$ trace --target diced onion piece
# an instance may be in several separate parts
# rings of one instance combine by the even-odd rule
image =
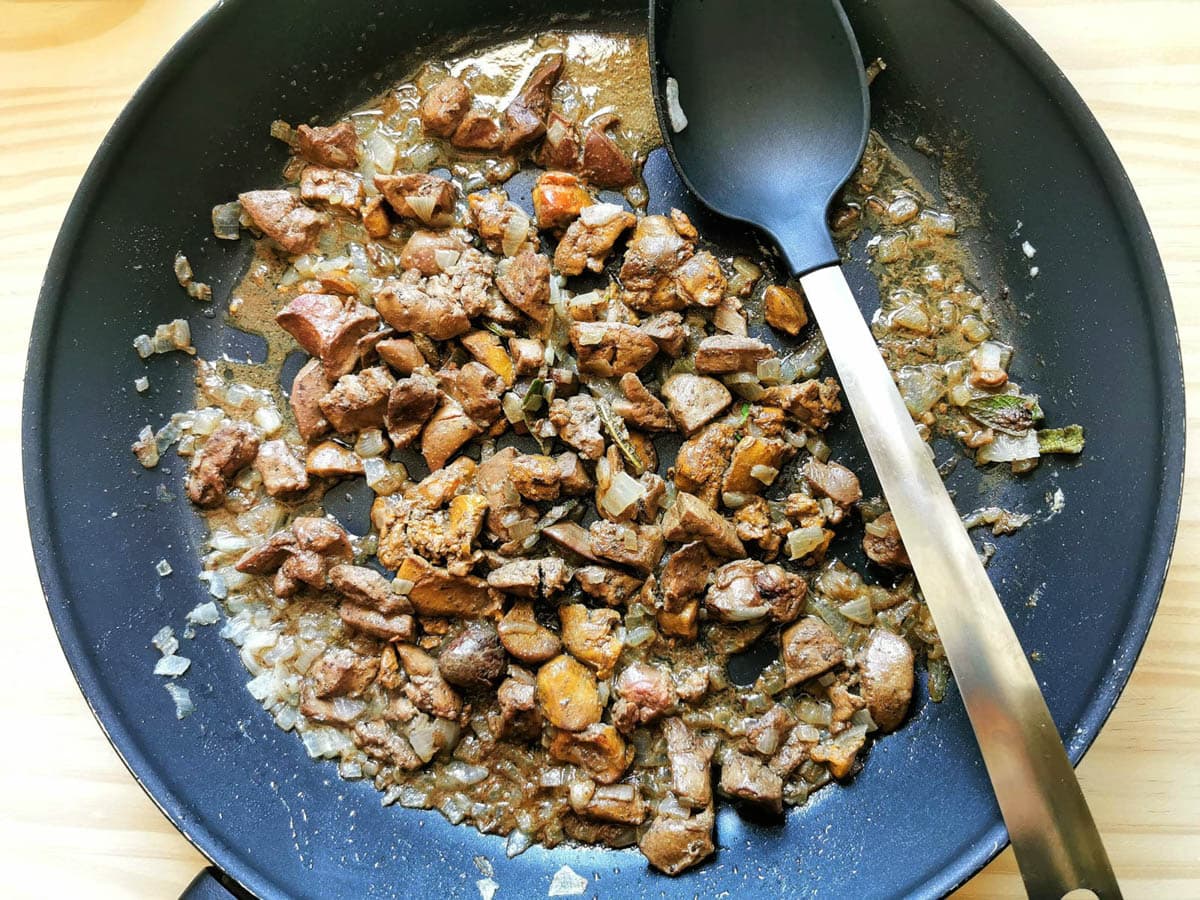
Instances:
[[[156,564],[155,569],[157,573],[160,577],[165,577],[171,574],[173,570],[166,558],[162,559]]]
[[[270,435],[274,434],[279,431],[283,424],[281,416],[273,406],[265,406],[256,410],[253,416],[253,421],[265,434]]]
[[[368,428],[361,431],[355,443],[354,451],[363,458],[380,456],[387,451],[387,444],[384,438],[382,430],[378,428]]]
[[[219,611],[215,603],[209,602],[199,604],[187,613],[186,620],[189,623],[195,625],[209,625],[216,624],[219,620],[220,616]]]
[[[848,619],[859,624],[868,625],[874,621],[874,613],[868,598],[863,595],[842,605],[838,609],[839,613]]]
[[[405,154],[410,167],[415,170],[426,171],[437,162],[440,152],[438,146],[430,141],[424,141],[411,147]]]
[[[578,344],[585,346],[595,346],[602,342],[609,330],[608,323],[602,322],[581,322],[577,323],[578,329]]]
[[[604,511],[615,518],[622,516],[629,510],[637,505],[645,496],[645,487],[627,473],[619,470],[611,479],[610,486],[599,502]]]
[[[722,502],[725,507],[731,509],[737,509],[743,507],[750,499],[751,495],[739,492],[731,492],[727,491],[722,493]]]
[[[885,537],[891,533],[891,529],[885,525],[881,525],[878,521],[873,520],[864,526],[866,533],[875,537]]]
[[[525,416],[522,398],[513,392],[507,392],[502,398],[501,403],[504,414],[510,423],[515,424],[525,421]]]
[[[818,526],[809,526],[794,530],[787,535],[787,547],[790,559],[795,560],[803,558],[821,545],[825,539],[825,530]]]
[[[435,196],[431,195],[424,196],[420,195],[411,195],[404,198],[408,206],[419,219],[426,224],[429,224],[432,220],[437,199]]]
[[[524,213],[518,210],[514,211],[504,229],[502,236],[502,250],[505,257],[513,257],[526,242],[529,234],[530,221]]]
[[[678,133],[685,129],[688,125],[688,120],[679,102],[679,86],[677,80],[673,77],[667,77],[665,95],[667,104],[668,120],[673,132]]]
[[[154,347],[149,335],[145,334],[140,334],[133,340],[133,346],[140,358],[146,359],[154,353]]]
[[[733,259],[732,264],[735,274],[729,281],[728,287],[730,292],[736,295],[743,295],[749,292],[762,275],[762,269],[747,258],[739,256]]]
[[[898,389],[911,415],[920,416],[932,409],[945,393],[944,373],[940,366],[932,364],[919,366],[904,366],[898,374]]]
[[[435,263],[440,270],[447,272],[455,267],[461,255],[458,251],[443,248],[434,250],[434,255]]]
[[[163,657],[158,660],[153,670],[155,675],[171,677],[177,677],[184,674],[190,666],[191,662],[189,658],[172,654]]]
[[[195,705],[191,699],[189,690],[178,685],[172,682],[169,682],[164,686],[174,701],[176,718],[180,720],[192,714],[195,710]]]
[[[765,383],[777,384],[782,378],[782,366],[781,361],[777,358],[770,358],[759,361],[757,365],[757,376],[759,380]]]
[[[724,382],[729,389],[740,397],[753,402],[761,398],[765,392],[763,385],[753,373],[739,372],[724,377]]]
[[[397,157],[397,146],[377,128],[365,142],[366,154],[378,172],[385,174],[393,173]]]
[[[368,485],[376,495],[384,496],[393,494],[402,488],[406,480],[407,474],[402,464],[390,462],[377,456],[361,458],[365,479]]]
[[[779,474],[779,469],[764,465],[754,465],[751,469],[751,476],[765,485],[770,486]]]
[[[736,305],[724,301],[715,308],[713,316],[713,325],[721,331],[731,334],[742,335],[746,333],[746,325],[744,317],[740,314]]]
[[[581,209],[579,217],[583,224],[592,227],[600,226],[608,223],[621,214],[623,208],[617,204],[605,202],[586,206]]]
[[[795,712],[801,722],[811,726],[828,727],[832,722],[832,709],[829,703],[817,700],[803,695],[797,705]]]
[[[626,635],[625,644],[630,647],[638,647],[656,638],[658,634],[653,627],[646,625],[630,629]]]
[[[993,341],[983,341],[971,352],[970,356],[973,366],[982,371],[991,370],[1007,370],[1012,354],[1011,348],[1004,344]]]
[[[143,393],[149,390],[150,385],[148,377],[140,377],[134,380],[134,384],[135,390],[140,393]]]
[[[226,240],[236,240],[240,239],[242,209],[241,205],[237,200],[229,203],[217,205],[212,208],[211,217],[214,235],[219,239]]]
[[[468,764],[460,760],[454,760],[446,765],[446,774],[454,780],[466,785],[477,784],[487,778],[490,773],[488,769],[482,766]]]
[[[174,654],[179,646],[178,640],[175,636],[174,629],[168,625],[163,627],[152,637],[152,645],[159,650],[161,655],[165,656]]]
[[[1031,429],[1019,437],[997,432],[993,441],[979,448],[976,455],[977,463],[1008,462],[1040,458],[1040,451],[1036,432]]]

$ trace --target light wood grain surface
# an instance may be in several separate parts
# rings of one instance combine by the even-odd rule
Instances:
[[[9,463],[0,470],[0,493],[10,511],[0,527],[4,618],[0,646],[0,894],[10,897],[174,897],[203,865],[202,856],[180,837],[131,779],[94,721],[73,681],[49,623],[27,542],[19,477],[19,401],[27,338],[42,272],[66,206],[105,131],[149,69],[207,6],[206,0],[0,0],[0,450]],[[1200,193],[1200,3],[1195,0],[1003,0],[1005,5],[1062,67],[1102,123],[1131,175],[1151,221],[1172,287],[1192,400],[1188,428],[1190,441],[1200,438],[1196,416],[1200,345],[1200,222],[1191,207]],[[1078,770],[1128,897],[1200,897],[1200,596],[1200,490],[1193,454],[1174,564],[1151,636],[1117,709]],[[961,899],[1023,895],[1009,850],[959,892]]]

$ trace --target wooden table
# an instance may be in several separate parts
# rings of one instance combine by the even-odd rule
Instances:
[[[5,626],[0,631],[0,689],[4,710],[0,751],[0,872],[7,897],[83,896],[91,898],[176,896],[204,863],[135,784],[103,737],[72,680],[42,602],[19,505],[19,399],[28,332],[44,265],[68,202],[105,131],[150,68],[206,7],[209,0],[0,0],[0,309],[6,323],[0,331],[0,444],[10,464],[0,472],[0,487],[13,516],[3,528]],[[1055,58],[1098,116],[1128,169],[1152,223],[1171,283],[1193,398],[1200,351],[1200,222],[1189,206],[1200,196],[1200,2],[1187,0],[1003,0],[1004,4]],[[1200,897],[1200,655],[1200,482],[1191,476],[1171,575],[1150,638],[1116,711],[1078,771],[1129,897]],[[1022,896],[1011,851],[1006,851],[957,895],[962,898]],[[1195,448],[1200,431],[1194,402],[1188,429]]]

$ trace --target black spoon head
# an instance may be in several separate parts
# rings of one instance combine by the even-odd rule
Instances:
[[[869,126],[869,101],[862,57],[845,14],[837,0],[650,0],[650,45],[655,102],[666,147],[682,178],[703,202],[723,215],[759,226],[775,240],[795,275],[839,261],[825,221],[830,201],[854,171],[866,145]],[[688,123],[681,129],[680,110]],[[678,105],[669,97],[677,92]]]

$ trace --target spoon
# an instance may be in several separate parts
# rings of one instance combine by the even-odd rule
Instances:
[[[650,43],[655,97],[661,128],[672,160],[688,187],[715,212],[759,227],[774,240],[792,274],[798,277],[827,345],[955,675],[1009,834],[1027,891],[1033,897],[1121,896],[1094,822],[1030,666],[993,587],[844,278],[826,220],[830,202],[857,167],[869,134],[869,102],[863,60],[844,12],[836,0],[650,0]]]

